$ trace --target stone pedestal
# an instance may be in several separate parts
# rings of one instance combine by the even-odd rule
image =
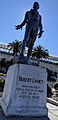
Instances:
[[[30,116],[47,116],[48,111],[47,113],[46,103],[47,89],[47,75],[46,70],[47,69],[36,66],[21,64],[14,64],[16,65],[12,65],[9,69],[7,73],[7,74],[4,90],[2,98],[0,100],[0,104],[4,112],[5,116],[14,115],[27,116],[25,115]]]

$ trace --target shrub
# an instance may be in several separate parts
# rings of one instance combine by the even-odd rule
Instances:
[[[0,92],[3,92],[5,82],[5,78],[0,78]]]
[[[2,73],[0,73],[0,76],[6,76],[6,74]]]
[[[5,81],[4,82],[0,82],[0,92],[3,92]]]
[[[58,90],[58,82],[55,82],[54,85],[54,89],[57,90]]]
[[[47,85],[47,97],[51,97],[52,95],[52,88],[48,83]]]

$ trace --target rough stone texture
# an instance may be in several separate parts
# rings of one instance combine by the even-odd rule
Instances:
[[[32,116],[44,116],[46,115],[47,116],[46,100],[47,84],[47,75],[46,70],[47,69],[36,66],[28,65],[20,64],[16,64],[12,66],[11,66],[8,71],[7,74],[4,90],[2,97],[0,100],[0,104],[3,110],[5,115],[7,116],[12,115]]]

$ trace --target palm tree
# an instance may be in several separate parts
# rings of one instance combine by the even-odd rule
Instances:
[[[16,41],[12,41],[12,42],[8,44],[9,52],[12,50],[13,52],[13,56],[17,56],[18,51],[20,54],[21,48],[21,46],[22,42],[18,40],[14,40]]]
[[[48,58],[49,56],[48,50],[43,47],[40,45],[36,47],[35,47],[32,52],[32,57],[35,57],[40,59],[41,58]]]

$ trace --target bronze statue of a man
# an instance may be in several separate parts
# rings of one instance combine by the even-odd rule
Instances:
[[[27,59],[30,57],[34,43],[36,39],[37,36],[37,34],[39,39],[42,35],[43,30],[42,29],[42,21],[41,23],[42,19],[42,18],[38,11],[39,7],[39,3],[38,2],[34,2],[32,10],[31,8],[29,12],[28,10],[25,15],[25,17],[23,21],[20,25],[15,26],[17,31],[19,29],[21,28],[22,30],[22,28],[26,23],[26,28],[24,37],[22,45],[22,48],[20,56],[24,56],[25,47],[28,47]],[[39,30],[39,35],[38,33]]]

